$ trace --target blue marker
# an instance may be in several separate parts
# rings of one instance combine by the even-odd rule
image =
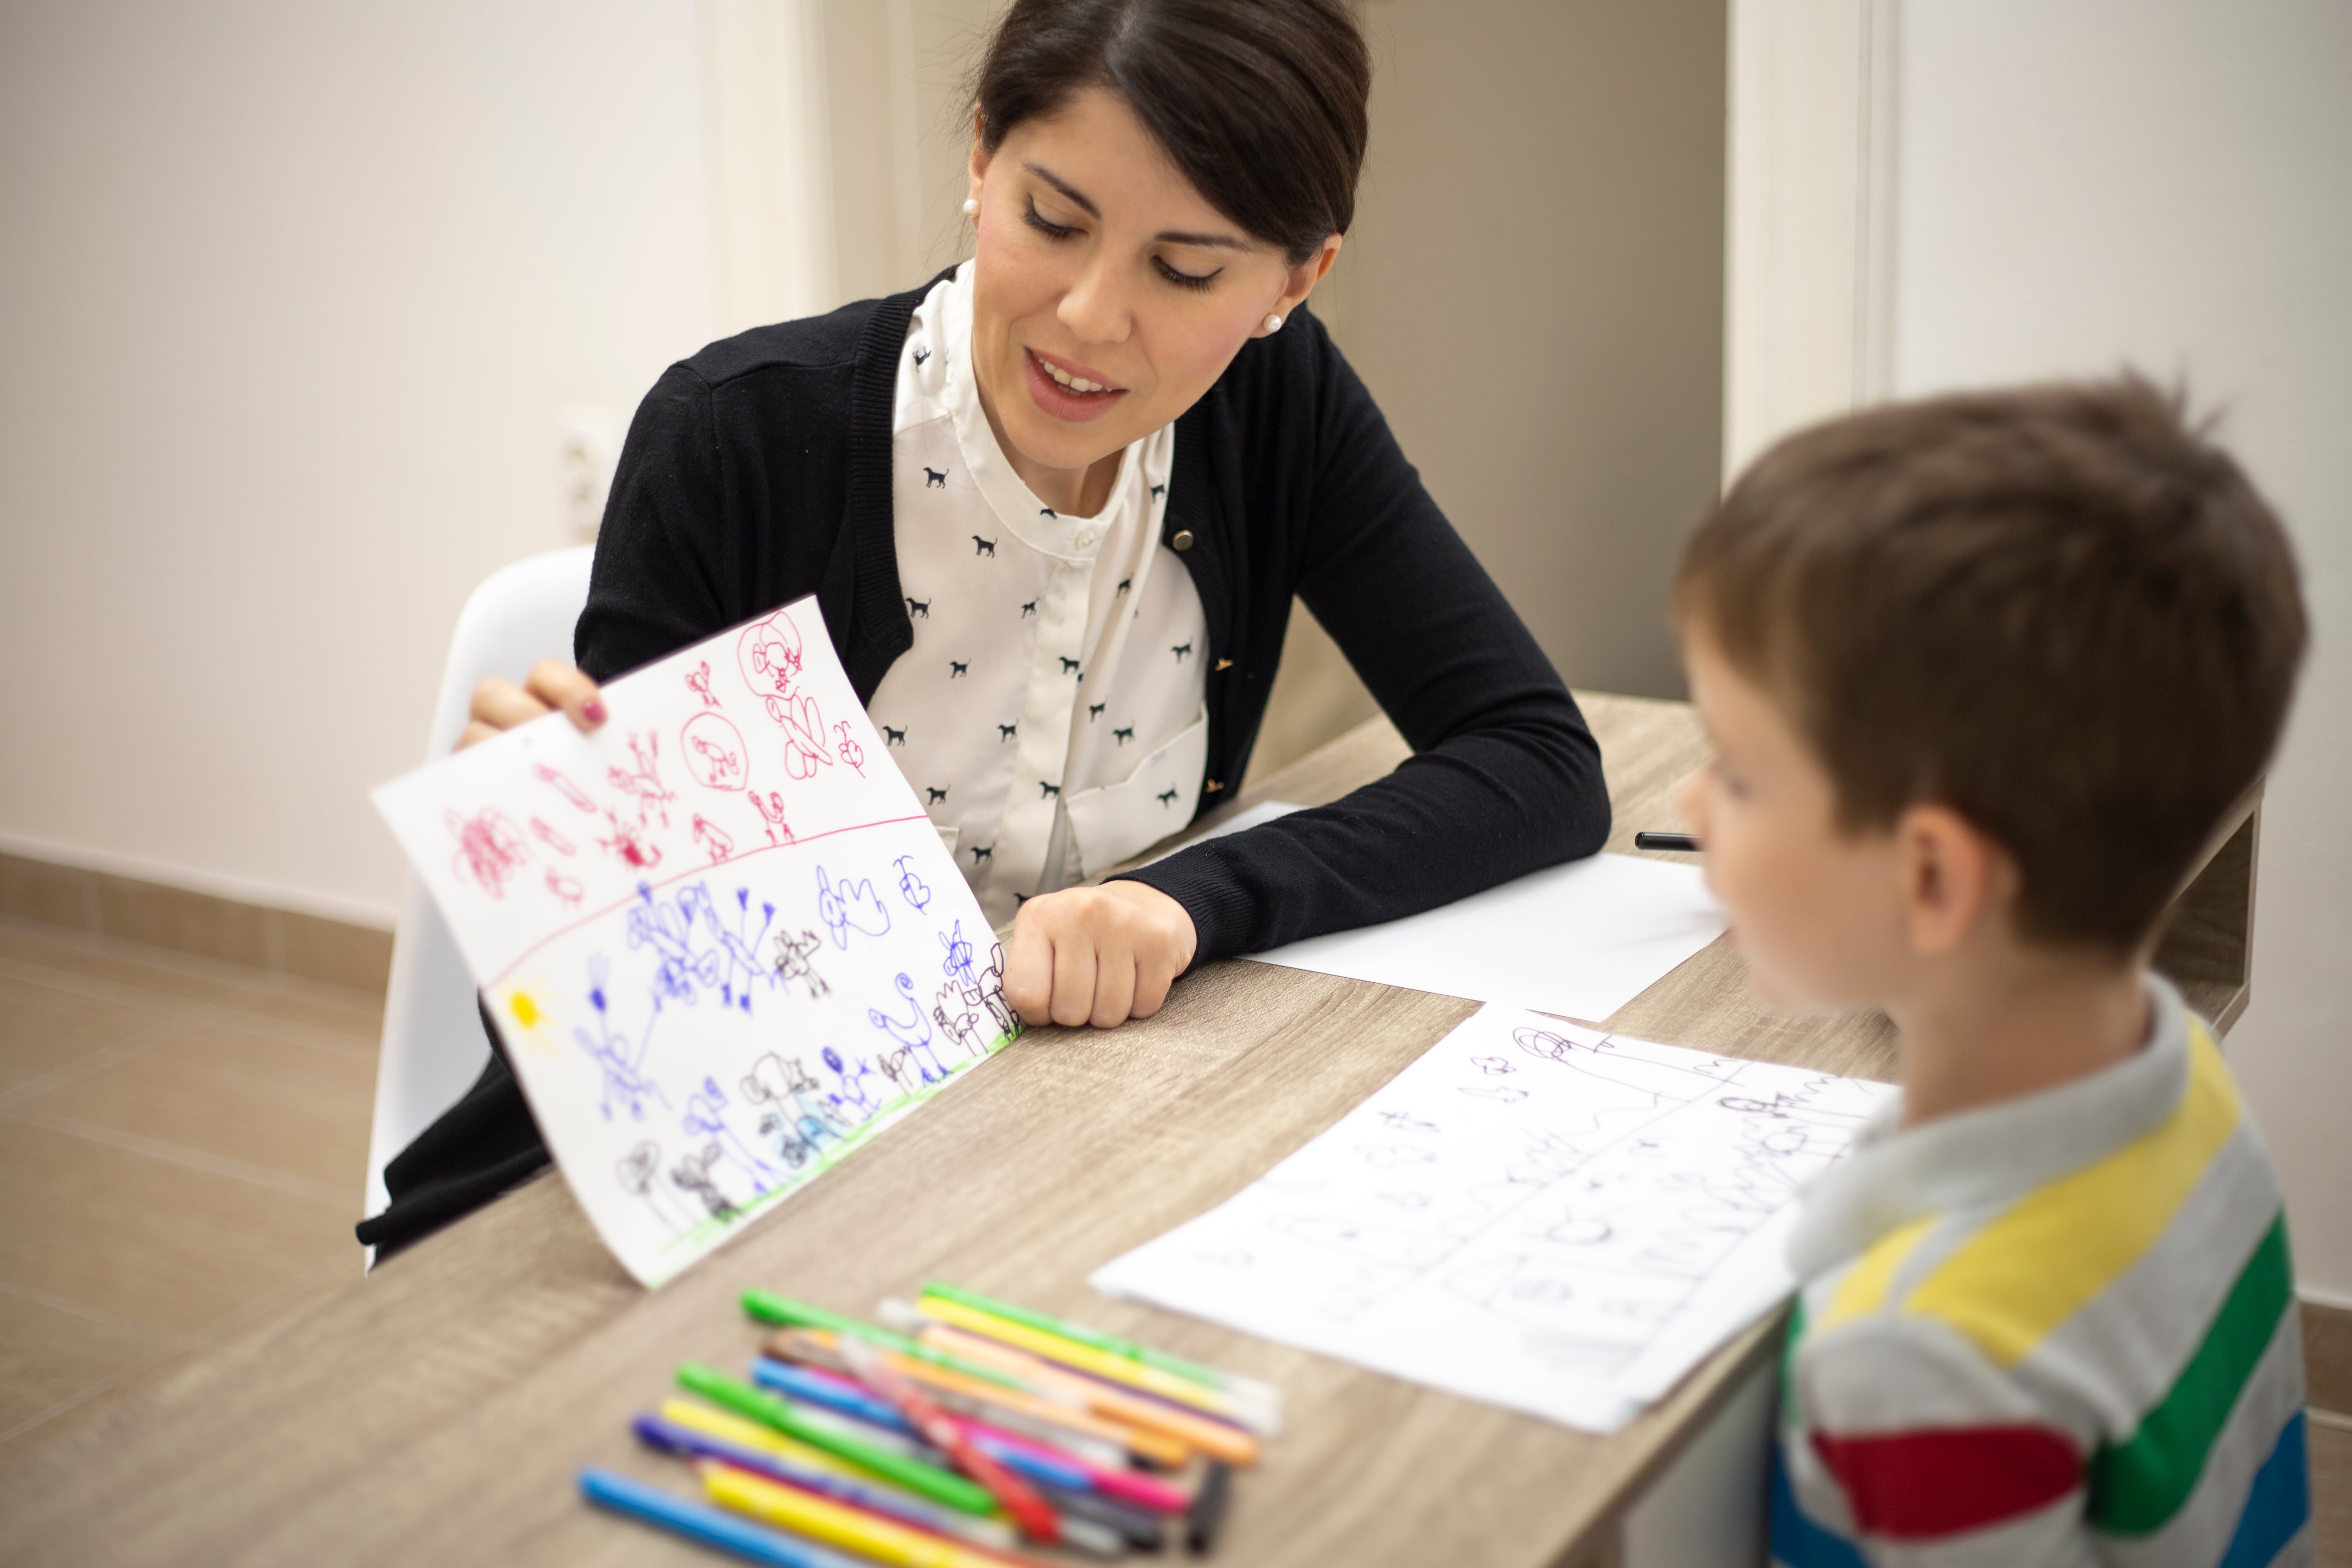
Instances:
[[[768,1526],[758,1525],[709,1505],[686,1500],[612,1471],[590,1467],[582,1468],[578,1479],[582,1494],[595,1504],[701,1543],[733,1552],[746,1560],[775,1568],[860,1568],[860,1562]]]

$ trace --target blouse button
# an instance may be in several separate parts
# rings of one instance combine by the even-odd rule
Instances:
[[[1193,533],[1189,530],[1180,530],[1170,538],[1170,545],[1179,552],[1188,551],[1193,543]]]
[[[1097,536],[1092,529],[1080,530],[1075,536],[1074,541],[1076,547],[1082,550],[1093,546]]]

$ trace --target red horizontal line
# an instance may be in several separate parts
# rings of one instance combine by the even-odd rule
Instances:
[[[541,949],[636,900],[645,889],[661,889],[690,878],[708,875],[761,853],[805,846],[829,837],[900,823],[929,820],[928,816],[919,814],[905,817],[884,819],[829,830],[781,844],[771,844],[656,881],[640,882],[629,897],[585,915],[551,933],[516,955],[504,968],[480,985],[487,991],[503,981]]]

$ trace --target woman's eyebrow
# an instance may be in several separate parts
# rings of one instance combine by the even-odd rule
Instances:
[[[1102,216],[1098,207],[1079,190],[1035,162],[1024,160],[1023,166],[1024,170],[1045,183],[1088,215],[1099,220]],[[1244,251],[1253,248],[1248,242],[1234,236],[1196,234],[1164,230],[1154,237],[1160,242]]]

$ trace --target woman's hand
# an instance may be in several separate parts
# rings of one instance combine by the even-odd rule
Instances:
[[[1066,889],[1030,900],[1019,910],[1009,945],[1003,986],[1007,1001],[1026,1023],[1115,1026],[1132,1017],[1149,1017],[1161,1007],[1173,979],[1192,963],[1198,934],[1185,908],[1168,895],[1140,882],[1124,880]]]
[[[561,709],[583,733],[603,726],[607,715],[596,683],[576,668],[557,659],[546,659],[533,667],[521,688],[500,678],[485,679],[474,690],[469,710],[470,721],[456,745],[458,751],[553,710]]]

